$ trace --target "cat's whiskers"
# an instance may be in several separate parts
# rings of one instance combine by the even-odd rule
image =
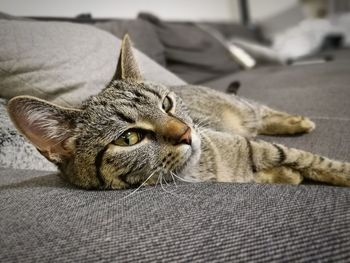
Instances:
[[[170,174],[174,183],[176,186],[177,187],[176,181],[175,180],[172,174],[171,175],[172,171],[170,169],[165,167],[164,164],[161,164],[161,167],[160,167],[162,175],[161,174],[161,178],[163,178],[163,171],[166,174]],[[165,177],[164,179],[168,187],[170,184],[166,181]]]
[[[196,122],[194,126],[198,128],[206,128],[212,126],[213,126],[211,122],[209,120],[203,119],[205,120],[202,120],[198,122]]]
[[[169,194],[173,195],[177,197],[180,197],[172,192],[174,191],[170,191],[166,190],[162,182],[164,178],[163,175],[162,171],[160,174],[160,183],[161,187],[163,190],[165,192]],[[166,180],[164,181],[167,183],[168,187],[169,185]]]
[[[164,187],[162,182],[163,180],[163,175],[161,172],[160,177],[160,184],[162,189],[166,192],[167,192]]]
[[[173,172],[170,170],[166,173],[171,176],[172,183],[177,187],[177,185],[175,177],[173,176]],[[167,184],[167,185],[171,185],[171,183],[167,182],[165,178],[164,179]],[[169,179],[170,181],[170,178]]]
[[[166,179],[165,176],[164,177],[162,173],[162,181],[163,179],[165,183],[168,187],[169,185],[169,184]]]
[[[195,126],[195,128],[194,126],[195,130],[199,136],[202,135],[205,129],[209,129],[207,127],[203,126]]]
[[[171,177],[175,186],[177,187],[177,184],[175,178],[173,174],[173,172],[170,172]]]
[[[201,120],[196,122],[196,126],[197,124],[198,126],[203,124],[203,122],[205,126],[206,125],[210,123],[211,122],[207,119],[203,119]]]
[[[157,180],[155,185],[157,186],[160,180],[160,176],[158,176]]]
[[[122,200],[127,198],[131,196],[137,192],[140,188],[144,186],[147,182],[158,170],[156,170],[152,173],[151,174],[148,178],[147,176],[147,178],[143,183],[132,192],[126,196],[121,199]]]
[[[190,183],[194,183],[198,181],[194,180],[193,181],[182,178],[174,173],[171,174],[173,175],[178,179],[182,181]]]

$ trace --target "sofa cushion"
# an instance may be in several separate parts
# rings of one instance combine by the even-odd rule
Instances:
[[[233,57],[227,47],[220,41],[206,30],[194,23],[186,23],[166,22],[161,20],[153,15],[144,13],[139,15],[140,18],[153,24],[158,35],[165,48],[166,65],[168,69],[188,82],[192,84],[198,84],[226,74],[232,73],[239,70],[239,65],[235,62]]]
[[[117,191],[90,191],[75,189],[60,180],[55,174],[21,170],[0,170],[0,237],[0,262],[7,262],[153,262],[323,262],[347,260],[350,256],[350,205],[350,192],[348,188],[308,185],[302,186],[210,183],[182,184],[160,187],[146,187],[133,194],[133,190]]]
[[[147,21],[139,19],[134,19],[130,20],[113,20],[105,22],[98,22],[93,25],[112,34],[118,38],[122,39],[125,34],[128,33],[132,40],[135,48],[139,50],[158,63],[163,66],[165,66],[165,60],[164,47],[161,42],[152,24]]]
[[[1,41],[0,52],[0,97],[7,98],[23,94],[36,96],[61,105],[78,105],[89,96],[96,94],[108,84],[114,74],[116,67],[120,44],[120,40],[108,33],[90,26],[64,22],[46,22],[9,20],[1,19],[0,24],[0,37]],[[156,81],[170,85],[182,85],[183,81],[138,51],[135,51],[138,61],[146,79]]]
[[[336,60],[320,64],[316,64],[299,66],[267,66],[251,70],[234,73],[218,79],[204,83],[203,85],[225,92],[230,83],[237,81],[241,84],[238,93],[240,95],[266,104],[283,110],[308,115],[311,117],[328,117],[345,118],[349,116],[350,105],[348,100],[349,96],[350,70],[349,64],[350,60],[349,58],[344,59],[336,57]],[[340,52],[343,57],[344,50]],[[350,55],[350,50],[345,54]]]

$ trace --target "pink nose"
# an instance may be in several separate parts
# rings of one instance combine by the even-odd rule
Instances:
[[[173,145],[186,144],[190,145],[191,143],[191,128],[183,122],[175,118],[169,118],[165,123],[164,125],[159,126],[158,130],[159,132],[163,137],[167,141]]]
[[[179,139],[178,144],[186,144],[191,145],[191,128],[188,127],[184,134],[183,133]]]

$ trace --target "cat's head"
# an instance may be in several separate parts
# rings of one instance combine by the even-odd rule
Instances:
[[[147,180],[147,184],[155,184],[162,176],[171,177],[172,173],[179,173],[189,164],[198,161],[200,152],[200,140],[185,106],[179,97],[165,86],[143,80],[132,51],[130,39],[126,36],[123,41],[115,76],[109,85],[97,95],[92,97],[83,103],[80,109],[64,108],[36,98],[27,96],[14,97],[8,104],[8,112],[17,129],[48,159],[57,164],[63,177],[75,185],[89,189],[122,189],[138,186]]]

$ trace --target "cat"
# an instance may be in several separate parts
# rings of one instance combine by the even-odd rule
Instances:
[[[98,94],[88,99],[77,109],[61,107],[40,99],[28,96],[21,96],[11,99],[8,104],[8,112],[17,129],[49,160],[58,166],[62,178],[81,188],[105,190],[110,189],[125,189],[157,184],[163,180],[170,180],[176,177],[182,180],[197,182],[209,181],[224,182],[242,182],[299,184],[306,178],[335,185],[350,186],[350,164],[329,159],[303,151],[263,141],[253,140],[259,134],[269,135],[307,133],[315,129],[315,124],[308,118],[278,111],[252,101],[241,98],[235,95],[221,93],[202,86],[166,87],[160,84],[143,80],[134,55],[129,37],[125,36],[122,42],[116,73],[109,85]]]

